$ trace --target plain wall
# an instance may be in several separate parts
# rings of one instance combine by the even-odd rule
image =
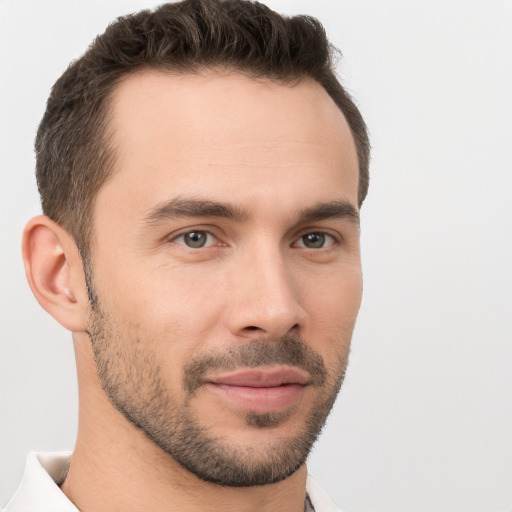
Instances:
[[[371,190],[362,211],[362,241],[365,295],[354,337],[350,368],[342,394],[311,457],[310,470],[345,512],[512,511],[512,98],[512,2],[508,0],[425,1],[373,0],[314,1],[269,0],[268,5],[284,13],[308,13],[321,18],[333,42],[344,53],[339,68],[344,84],[353,93],[369,125],[373,147]],[[76,384],[71,336],[39,307],[26,284],[20,254],[21,231],[26,220],[40,211],[34,175],[33,141],[51,86],[65,68],[115,16],[154,5],[144,0],[50,0],[46,1],[0,0],[0,505],[5,503],[21,480],[26,452],[72,449],[77,422]]]

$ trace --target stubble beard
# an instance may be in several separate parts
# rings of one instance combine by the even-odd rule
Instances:
[[[186,392],[186,399],[181,407],[162,378],[163,371],[158,360],[150,348],[150,340],[144,340],[134,332],[125,328],[100,306],[100,302],[93,286],[90,272],[86,272],[90,304],[88,331],[101,384],[109,400],[120,413],[184,468],[204,481],[225,486],[244,487],[273,484],[289,477],[304,464],[312,447],[323,427],[343,382],[348,358],[348,350],[340,359],[336,368],[327,370],[321,357],[309,348],[299,336],[288,336],[272,341],[255,340],[235,346],[221,353],[202,355],[192,358],[183,369],[183,388]],[[237,446],[221,436],[214,436],[195,414],[190,405],[201,386],[203,376],[215,369],[230,370],[239,367],[254,367],[272,364],[286,364],[306,370],[312,377],[311,385],[318,389],[315,405],[307,414],[302,430],[293,436],[273,438],[266,447],[260,444]],[[280,412],[266,413],[249,412],[243,417],[248,430],[272,429],[287,421],[292,411],[286,410]]]

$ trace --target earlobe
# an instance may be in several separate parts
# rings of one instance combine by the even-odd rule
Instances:
[[[66,328],[73,332],[85,331],[86,325],[87,296],[81,259],[75,243],[71,236],[61,227],[46,216],[41,215],[30,220],[26,225],[23,235],[22,251],[27,279],[34,295],[41,306]]]

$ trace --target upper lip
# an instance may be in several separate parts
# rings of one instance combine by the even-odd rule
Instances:
[[[273,367],[243,368],[232,372],[217,375],[208,379],[208,382],[220,385],[220,384],[232,386],[251,387],[265,388],[266,387],[275,387],[288,384],[293,384],[306,385],[310,380],[307,373],[296,368],[281,366]]]

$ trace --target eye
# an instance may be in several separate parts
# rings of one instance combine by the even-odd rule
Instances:
[[[181,234],[174,239],[177,243],[180,243],[188,247],[193,249],[197,249],[213,245],[216,239],[212,234],[206,231],[197,230],[193,230],[188,232]]]
[[[319,249],[329,247],[335,243],[334,237],[326,233],[322,232],[311,232],[303,235],[299,238],[295,244],[296,246],[309,248],[310,249]]]

